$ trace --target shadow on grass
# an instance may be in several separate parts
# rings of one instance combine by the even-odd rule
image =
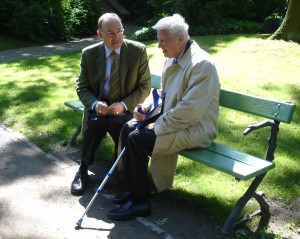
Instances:
[[[296,105],[296,108],[292,122],[293,122],[298,125],[300,124],[300,90],[299,85],[293,84],[289,84],[289,90],[292,100],[291,104],[292,103]]]
[[[22,123],[34,133],[26,136],[44,150],[49,151],[51,143],[63,140],[65,135],[70,135],[76,125],[80,123],[82,117],[78,114],[76,116],[72,110],[65,108],[64,103],[64,99],[68,99],[67,95],[60,95],[58,91],[73,92],[76,96],[75,85],[76,76],[78,73],[79,67],[80,53],[68,53],[59,55],[21,61],[10,63],[11,68],[11,72],[5,74],[12,79],[1,83],[1,106],[0,110],[1,118],[7,115],[16,114],[15,118],[10,116],[10,125],[15,125],[18,117],[22,116]],[[17,79],[18,75],[23,72],[28,72],[25,79]],[[51,130],[36,133],[43,127]],[[54,125],[50,122],[56,122],[60,120],[65,123],[59,123]],[[54,107],[53,102],[58,102]],[[51,77],[48,78],[47,71]]]
[[[215,35],[202,37],[200,36],[191,37],[191,39],[195,40],[200,46],[201,48],[205,50],[211,54],[215,54],[218,53],[219,49],[223,47],[228,46],[228,44],[238,40],[241,38],[258,39],[264,39],[267,37],[264,35],[260,35],[262,34],[256,35],[252,34],[246,35],[248,34],[232,34],[230,35],[223,35],[217,36]]]
[[[79,72],[79,62],[81,54],[81,53],[82,52],[78,51],[77,52],[67,53],[63,53],[58,55],[41,57],[27,60],[23,60],[15,62],[14,63],[18,68],[19,69],[26,69],[35,67],[40,68],[44,67],[49,68],[49,72],[53,73],[56,72],[63,72],[67,71],[71,69],[73,71],[77,69],[77,75]],[[62,62],[64,66],[68,66],[68,68],[62,68],[62,65],[58,62]]]

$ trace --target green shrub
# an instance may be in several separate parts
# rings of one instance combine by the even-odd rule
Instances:
[[[63,3],[64,17],[65,21],[64,21],[66,32],[68,37],[75,36],[81,36],[95,34],[97,27],[97,21],[101,13],[99,3],[99,1],[95,0],[64,0]]]
[[[156,0],[119,0],[131,12],[135,19],[137,19],[138,23],[142,22],[144,27],[151,26],[144,24],[148,21],[152,21],[158,17],[159,15],[160,17],[177,13],[181,14],[191,26],[195,27],[200,26],[208,26],[215,25],[219,28],[222,23],[227,19],[234,19],[235,21],[239,21],[263,23],[264,19],[270,16],[274,16],[283,17],[286,11],[287,4],[287,0],[216,0],[212,1],[202,0],[170,0],[166,1]],[[235,27],[231,26],[225,28],[229,29],[232,28],[233,33],[237,31]],[[248,26],[239,26],[239,28],[247,29]],[[251,31],[254,27],[250,27]]]
[[[206,26],[190,26],[189,34],[192,36],[197,36],[216,35],[231,34],[235,34],[240,33],[238,34],[247,33],[261,33],[263,25],[258,23],[252,22],[247,22],[232,20],[228,20],[221,23],[208,25]],[[156,39],[156,31],[154,30],[150,27],[145,27],[140,30],[135,32],[130,38],[133,40],[142,41],[152,40]]]
[[[67,39],[73,36],[80,36],[95,33],[97,26],[97,19],[100,15],[100,8],[98,0],[33,0],[2,0],[0,3],[0,28],[1,32],[4,32],[25,40],[29,40],[37,42],[51,42],[59,40]]]
[[[209,26],[191,26],[189,31],[190,35],[194,36],[199,35],[197,36],[210,35],[217,35],[230,34],[257,33],[261,33],[263,28],[263,24],[258,23],[254,22],[239,21],[233,20],[227,20],[222,23],[207,25]]]
[[[130,38],[130,39],[138,41],[144,41],[156,39],[156,31],[150,27],[145,27],[140,30],[136,31]]]

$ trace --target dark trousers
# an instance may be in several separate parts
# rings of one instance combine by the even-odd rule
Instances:
[[[113,139],[115,146],[115,159],[116,157],[119,138],[120,132],[122,128],[125,123],[132,119],[132,114],[126,111],[125,114],[118,116],[108,116],[104,117],[100,115],[98,115],[94,112],[90,112],[88,119],[86,132],[85,130],[84,134],[82,151],[81,160],[81,165],[80,170],[85,171],[87,170],[87,166],[93,164],[95,153],[103,138],[108,132]]]
[[[122,131],[122,143],[126,148],[123,157],[122,180],[122,187],[124,190],[132,192],[135,203],[139,203],[144,202],[148,200],[150,196],[150,192],[148,180],[148,165],[150,157],[152,154],[156,138],[155,134],[154,129],[150,129],[144,128],[137,130],[136,129],[137,122],[133,119],[124,125]]]

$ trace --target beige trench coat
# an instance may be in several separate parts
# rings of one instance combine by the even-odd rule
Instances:
[[[155,133],[157,137],[151,159],[151,171],[152,177],[158,192],[165,190],[172,185],[177,162],[178,154],[181,150],[195,148],[204,148],[209,146],[216,137],[218,132],[217,121],[218,123],[219,101],[219,96],[220,86],[217,72],[214,64],[209,55],[198,46],[196,42],[193,42],[190,47],[183,56],[179,58],[178,63],[172,65],[173,59],[167,59],[165,64],[161,82],[162,90],[166,95],[164,109],[164,114],[158,118],[154,125]]]

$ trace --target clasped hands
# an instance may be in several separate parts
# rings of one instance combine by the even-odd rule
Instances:
[[[95,109],[96,113],[97,113],[103,116],[114,115],[116,116],[122,114],[125,110],[125,108],[123,104],[119,102],[116,102],[109,106],[108,106],[106,102],[102,101],[98,101],[96,104]]]

